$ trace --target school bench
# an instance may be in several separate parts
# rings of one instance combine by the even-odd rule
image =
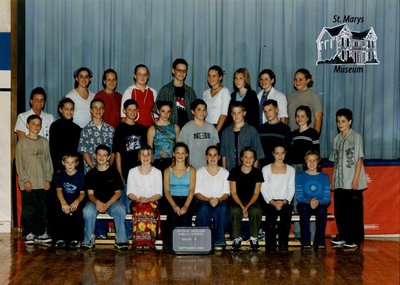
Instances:
[[[107,235],[107,239],[96,239],[96,245],[110,245],[114,244],[115,240],[114,241],[115,233],[110,231]],[[293,239],[294,236],[292,234],[290,235],[291,239],[289,241],[289,246],[300,246],[300,241]],[[97,219],[100,220],[111,220],[113,219],[110,215],[106,214],[98,214]],[[297,214],[293,214],[291,219],[292,223],[300,221],[300,216]],[[156,249],[162,249],[162,240],[156,240]],[[327,220],[334,220],[334,214],[328,213]],[[160,215],[161,221],[166,221],[168,215]],[[227,238],[226,243],[227,246],[231,246],[233,241]],[[249,241],[243,241],[241,246],[248,246],[250,245]],[[127,213],[126,220],[132,220],[132,215]],[[192,218],[193,225],[195,225],[196,217],[195,214]],[[259,241],[260,246],[265,246],[265,241]],[[312,215],[309,221],[315,221],[316,217]],[[262,222],[265,222],[265,216],[262,216]],[[248,218],[243,218],[242,221],[248,221]],[[130,239],[129,243],[133,242]],[[279,222],[279,216],[278,219]]]

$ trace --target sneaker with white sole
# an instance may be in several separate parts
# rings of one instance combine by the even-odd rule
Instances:
[[[343,246],[345,243],[345,241],[339,238],[334,238],[336,239],[332,239],[331,242],[332,246],[339,247]]]
[[[83,242],[81,243],[81,247],[87,249],[93,249],[95,246],[95,236],[92,236],[92,237],[89,242]]]
[[[262,229],[260,229],[257,237],[259,241],[265,241],[265,231]]]
[[[120,250],[128,250],[129,246],[129,243],[125,242],[126,243],[116,243],[114,244],[114,248]]]
[[[253,252],[258,252],[260,250],[258,240],[256,239],[250,239],[250,247]]]
[[[69,247],[69,248],[74,249],[80,248],[80,244],[81,245],[79,241],[77,240],[72,240],[71,242],[70,240]]]
[[[359,246],[357,244],[351,243],[346,243],[342,246],[345,248],[350,249],[355,249]]]
[[[47,233],[43,233],[45,234],[40,235],[36,237],[35,236],[34,242],[40,244],[47,243],[51,243],[52,241],[52,239]]]
[[[57,240],[57,242],[55,244],[55,248],[60,249],[62,249],[66,247],[66,242],[63,240]]]
[[[237,238],[233,240],[231,251],[234,252],[240,252],[241,248],[241,244],[242,240],[241,238]]]
[[[34,241],[36,237],[34,234],[31,233],[25,236],[25,244],[30,245],[34,244],[35,241]]]

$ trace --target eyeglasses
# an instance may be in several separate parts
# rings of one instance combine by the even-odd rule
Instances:
[[[188,71],[184,69],[175,69],[177,72],[181,73],[185,73]]]

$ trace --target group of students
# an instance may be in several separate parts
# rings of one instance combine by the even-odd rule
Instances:
[[[184,83],[188,66],[184,59],[176,59],[172,66],[173,80],[160,89],[159,94],[147,85],[150,73],[147,67],[141,64],[135,67],[134,84],[125,91],[123,96],[116,92],[117,73],[110,69],[105,71],[103,77],[103,90],[95,94],[88,89],[93,73],[87,68],[83,67],[74,72],[75,87],[59,102],[58,110],[61,118],[55,122],[52,115],[42,112],[46,98],[46,92],[40,87],[32,90],[30,100],[32,109],[19,115],[15,130],[19,138],[16,154],[16,164],[23,205],[22,216],[22,233],[27,244],[52,242],[49,232],[55,239],[57,248],[94,247],[96,237],[104,236],[108,228],[96,223],[97,213],[109,213],[114,219],[116,234],[115,248],[128,249],[128,240],[132,237],[134,246],[154,248],[155,238],[160,235],[160,207],[168,216],[162,235],[166,249],[172,246],[172,228],[179,226],[190,226],[195,212],[197,225],[213,228],[213,244],[216,249],[225,248],[225,233],[230,226],[234,252],[238,251],[245,235],[241,230],[242,217],[248,217],[250,226],[250,243],[252,250],[259,251],[258,237],[263,211],[266,216],[266,244],[268,251],[287,251],[293,204],[300,214],[302,250],[309,251],[311,247],[309,221],[311,214],[316,214],[315,250],[325,250],[325,226],[330,194],[329,176],[321,172],[321,159],[319,153],[319,134],[322,122],[322,107],[319,97],[308,88],[312,86],[311,74],[305,69],[298,70],[294,77],[295,92],[287,97],[275,89],[276,76],[269,68],[260,72],[259,83],[263,90],[258,95],[250,88],[250,78],[247,69],[241,68],[234,73],[234,92],[230,95],[228,89],[222,86],[223,70],[218,66],[211,66],[208,72],[209,89],[204,92],[203,99],[198,99],[193,89]],[[335,139],[331,159],[334,163],[335,215],[340,235],[331,242],[336,246],[357,247],[363,239],[362,192],[366,187],[361,136],[351,130],[352,114],[349,109],[341,109],[335,114],[340,133]],[[53,189],[58,199],[46,204],[46,191]],[[132,212],[132,224],[125,223],[126,212]]]

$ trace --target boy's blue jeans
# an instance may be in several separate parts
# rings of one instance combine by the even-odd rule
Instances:
[[[116,233],[116,243],[124,243],[128,242],[125,227],[125,223],[126,211],[124,206],[118,201],[116,201],[107,209],[106,213],[113,217],[115,225]],[[83,210],[83,215],[85,223],[84,228],[84,242],[88,244],[94,235],[95,228],[96,218],[99,212],[97,210],[95,204],[91,202],[87,202],[87,203]]]
[[[212,207],[209,202],[197,200],[196,226],[209,226],[212,230],[213,236],[214,246],[225,246],[225,232],[227,225],[228,227],[229,219],[228,213],[229,213],[228,203],[225,201],[220,201],[216,207]]]

